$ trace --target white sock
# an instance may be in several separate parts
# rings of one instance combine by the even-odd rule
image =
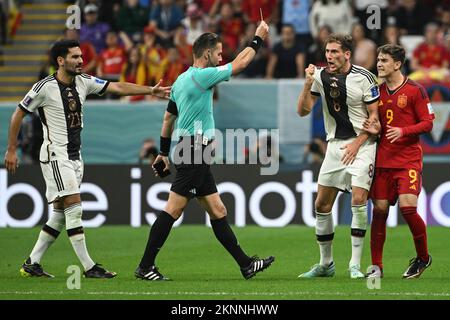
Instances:
[[[42,257],[47,250],[56,239],[45,231],[41,230],[37,241],[29,257],[30,257],[31,263],[40,263],[40,261]]]
[[[63,210],[53,209],[53,213],[49,220],[40,232],[38,238],[32,251],[29,257],[30,257],[31,263],[39,263],[43,256],[50,246],[54,243],[60,232],[64,226],[64,215]]]
[[[352,206],[352,213],[351,236],[352,252],[352,256],[349,265],[361,265],[361,260],[363,252],[364,244],[364,239],[367,226],[367,208],[366,204],[361,206]]]
[[[95,264],[89,255],[87,250],[84,232],[81,218],[82,214],[82,210],[81,203],[77,203],[65,209],[64,211],[66,219],[66,228],[70,241],[75,252],[78,258],[86,271],[92,268]]]
[[[328,266],[333,260],[332,251],[332,242],[334,235],[334,226],[331,212],[325,214],[316,212],[316,235],[320,250],[320,260],[319,264],[324,266]]]
[[[86,245],[85,237],[84,233],[80,234],[77,234],[70,237],[70,240],[73,248],[78,258],[86,271],[92,268],[95,264],[95,263],[91,258],[88,253]]]
[[[332,250],[332,241],[327,241],[323,242],[319,242],[320,252],[320,260],[319,264],[323,266],[327,266],[327,268],[332,261],[333,261]]]

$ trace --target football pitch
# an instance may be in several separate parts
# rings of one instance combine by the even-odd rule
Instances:
[[[315,241],[314,229],[301,226],[291,226],[283,228],[264,228],[253,226],[234,229],[243,248],[249,255],[258,254],[261,258],[272,254],[277,258],[271,267],[250,280],[244,280],[237,265],[215,238],[211,229],[205,226],[184,225],[173,230],[156,262],[161,272],[174,281],[154,282],[135,279],[134,272],[143,252],[148,234],[149,227],[135,228],[124,226],[107,226],[95,229],[86,229],[88,249],[94,261],[104,264],[106,268],[119,273],[115,279],[89,279],[81,278],[80,289],[68,289],[67,283],[70,276],[66,269],[71,265],[80,265],[64,232],[41,261],[45,270],[55,275],[55,278],[24,278],[19,275],[19,267],[31,250],[39,232],[39,228],[27,229],[0,229],[0,299],[95,299],[204,300],[247,300],[252,299],[267,300],[332,299],[450,299],[450,253],[449,249],[450,229],[442,227],[428,227],[429,249],[433,257],[433,264],[419,279],[404,280],[400,277],[415,253],[411,235],[407,226],[388,228],[384,259],[384,278],[379,282],[380,289],[369,289],[366,279],[351,280],[348,275],[347,266],[351,251],[350,242],[350,230],[348,226],[337,226],[334,244],[334,257],[336,264],[336,274],[334,278],[298,279],[298,275],[307,270],[318,261],[318,247]],[[363,257],[363,270],[370,264],[369,231]]]

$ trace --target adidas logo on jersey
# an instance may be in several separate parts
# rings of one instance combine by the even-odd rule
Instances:
[[[189,191],[189,192],[193,194],[196,194],[196,189],[194,188]]]

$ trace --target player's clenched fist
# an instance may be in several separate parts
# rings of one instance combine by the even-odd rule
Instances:
[[[261,38],[264,41],[267,36],[269,31],[269,27],[265,21],[261,21],[261,22],[257,29],[255,33],[255,36],[257,36]]]
[[[311,85],[312,85],[314,80],[313,76],[315,71],[315,66],[313,64],[309,64],[308,68],[305,69],[305,75],[306,79],[305,80],[306,84]]]

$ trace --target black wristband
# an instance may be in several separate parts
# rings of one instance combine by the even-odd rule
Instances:
[[[168,156],[170,151],[171,139],[171,138],[162,137],[161,135],[160,140],[160,150],[159,154],[163,156]]]
[[[253,48],[255,50],[256,54],[261,46],[262,46],[263,42],[262,38],[261,38],[258,36],[254,36],[254,37],[250,44],[249,43],[249,47]]]

